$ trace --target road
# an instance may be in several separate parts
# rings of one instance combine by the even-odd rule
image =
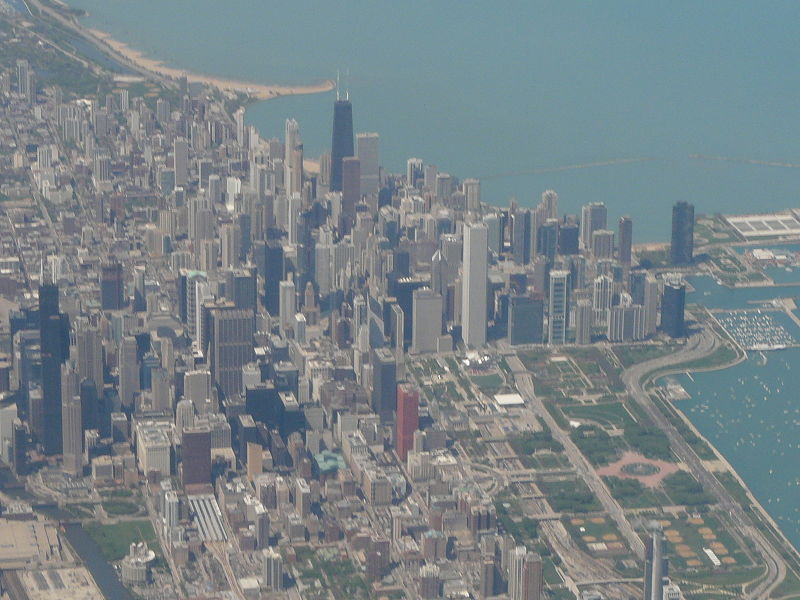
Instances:
[[[767,574],[754,588],[745,594],[745,598],[756,600],[766,600],[785,578],[787,570],[786,565],[780,554],[757,528],[753,524],[750,518],[722,484],[706,467],[675,427],[666,417],[643,387],[642,381],[651,373],[675,365],[703,358],[712,354],[719,346],[719,339],[707,327],[703,327],[700,332],[692,336],[681,350],[670,355],[635,365],[625,371],[622,376],[623,381],[634,399],[653,421],[668,437],[673,451],[705,489],[717,498],[719,507],[729,514],[730,520],[742,535],[753,540],[767,567]]]
[[[580,451],[567,432],[563,431],[546,408],[541,400],[535,396],[532,379],[528,372],[514,374],[518,390],[526,399],[527,404],[541,417],[550,429],[554,439],[562,445],[571,463],[575,468],[578,475],[589,487],[598,499],[604,509],[614,521],[618,529],[627,542],[629,547],[639,560],[644,560],[644,543],[625,517],[624,510],[610,493],[602,480],[593,467]]]

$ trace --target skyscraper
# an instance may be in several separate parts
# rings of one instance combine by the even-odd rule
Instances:
[[[667,568],[667,559],[664,555],[663,550],[663,535],[661,527],[657,522],[651,522],[648,527],[651,529],[651,537],[646,541],[645,548],[644,598],[644,600],[663,600],[663,579],[666,574]]]
[[[566,343],[566,334],[569,323],[569,285],[570,275],[569,271],[563,270],[555,270],[550,272],[549,289],[549,308],[548,341],[549,345],[561,345]]]
[[[419,390],[411,384],[406,383],[402,383],[397,385],[397,409],[395,445],[397,454],[401,461],[405,461],[409,451],[413,446],[413,439],[414,433],[419,427]]]
[[[607,220],[607,207],[602,203],[591,203],[583,206],[581,211],[580,234],[582,246],[587,249],[591,248],[592,237],[592,233],[597,230],[606,228]]]
[[[379,415],[382,423],[393,421],[397,402],[396,363],[394,354],[387,348],[376,348],[372,354],[372,365],[373,375],[371,401],[371,409]]]
[[[264,262],[265,300],[264,304],[267,311],[273,316],[279,315],[280,303],[280,297],[279,288],[280,282],[284,280],[285,274],[284,250],[280,242],[276,240],[270,240],[264,246],[265,257]]]
[[[379,135],[376,133],[360,133],[356,135],[357,143],[357,156],[360,162],[360,195],[378,194],[380,182],[379,177]]]
[[[515,212],[512,216],[512,252],[514,261],[520,265],[524,265],[530,262],[531,256],[531,214],[529,210],[523,209]]]
[[[508,574],[508,594],[511,600],[524,600],[523,590],[524,572],[524,562],[527,555],[527,549],[523,546],[516,546],[511,552]]]
[[[239,394],[242,390],[242,367],[253,359],[253,349],[254,320],[252,311],[237,309],[231,302],[229,306],[219,306],[212,308],[211,313],[213,322],[211,346],[212,350],[210,363],[213,377],[224,397],[232,397]]]
[[[280,327],[282,331],[292,327],[294,316],[297,312],[297,308],[296,291],[294,281],[290,279],[291,280],[281,281],[279,287],[279,313]]]
[[[284,184],[287,195],[298,194],[302,192],[303,167],[303,145],[300,136],[298,122],[294,119],[287,119],[285,126]]]
[[[540,344],[544,342],[543,322],[544,316],[544,301],[541,295],[511,295],[509,299],[508,332],[509,345],[528,344]]]
[[[82,442],[83,434],[81,403],[80,396],[65,397],[62,403],[63,468],[65,472],[77,476],[81,475],[83,464]]]
[[[282,556],[278,554],[274,548],[270,547],[263,551],[263,579],[264,587],[271,591],[279,591],[283,589],[283,575]]]
[[[591,343],[591,337],[593,318],[592,302],[584,297],[576,302],[575,313],[575,343],[581,345],[586,345]]]
[[[53,284],[42,284],[39,289],[40,346],[41,350],[42,380],[42,413],[41,430],[35,432],[48,455],[62,453],[62,405],[61,382],[61,366],[69,356],[69,327],[66,315],[59,313],[59,293],[58,286]]]
[[[183,431],[181,439],[182,447],[182,476],[184,486],[196,484],[207,484],[212,483],[211,478],[211,428],[207,425],[186,427]]]
[[[119,352],[119,382],[118,391],[119,397],[122,407],[128,408],[133,407],[135,396],[140,390],[140,380],[138,359],[137,344],[136,338],[132,336],[125,336],[120,343]]]
[[[523,546],[516,546],[511,552],[508,580],[509,582],[508,593],[511,600],[540,600],[543,586],[542,560],[538,554],[530,552]]]
[[[175,178],[175,186],[187,187],[188,179],[189,145],[187,139],[178,137],[174,141],[173,149]]]
[[[619,219],[618,225],[619,245],[619,262],[625,266],[630,266],[632,257],[632,246],[633,222],[631,218],[627,216],[624,216]]]
[[[102,393],[103,387],[103,344],[99,329],[84,320],[76,323],[76,339],[78,370],[81,380],[90,380],[95,387],[98,397]]]
[[[411,352],[417,353],[432,352],[437,351],[437,343],[442,327],[442,296],[429,288],[425,287],[413,290],[413,315]]]
[[[348,233],[352,227],[355,221],[355,208],[360,199],[360,192],[361,164],[358,158],[350,156],[342,158],[342,221],[341,225],[343,233]]]
[[[469,212],[478,212],[480,209],[480,203],[481,199],[480,192],[480,181],[477,179],[465,179],[462,183],[462,187],[466,200],[466,210]]]
[[[348,98],[343,100],[337,98],[334,105],[334,113],[331,152],[331,174],[330,191],[342,191],[342,183],[343,179],[342,162],[344,157],[354,156],[352,105]]]
[[[558,246],[559,226],[559,220],[554,218],[549,218],[537,228],[536,241],[537,245],[536,252],[545,258],[548,267],[553,265],[555,259]]]
[[[591,248],[592,254],[596,260],[603,259],[609,259],[613,257],[614,239],[614,231],[603,229],[599,229],[592,232],[591,241]]]
[[[464,232],[462,279],[462,337],[466,346],[477,347],[483,346],[486,342],[487,315],[488,241],[488,231],[486,226],[480,223],[465,224]]]
[[[671,337],[678,338],[685,336],[685,324],[684,320],[686,288],[685,283],[680,275],[674,273],[665,275],[661,311],[661,329]]]
[[[100,283],[101,291],[101,308],[104,310],[120,310],[124,305],[124,285],[123,268],[121,263],[116,263],[101,266],[101,279]]]
[[[670,253],[671,264],[678,266],[691,264],[693,257],[694,206],[684,201],[674,204],[672,212],[672,229]]]

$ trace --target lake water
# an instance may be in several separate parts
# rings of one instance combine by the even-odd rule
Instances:
[[[747,360],[734,367],[719,371],[676,376],[692,398],[675,404],[687,414],[703,435],[709,439],[735,468],[759,501],[776,521],[795,547],[800,547],[800,505],[797,501],[800,482],[800,442],[797,433],[800,422],[800,406],[797,402],[796,375],[792,373],[800,364],[800,349],[794,349],[763,353],[751,352]],[[698,292],[690,295],[690,301],[704,304],[709,307],[729,309],[758,307],[751,302],[800,295],[800,286],[733,290],[717,285],[708,277],[691,279]],[[781,321],[797,336],[800,330],[786,318]]]
[[[481,177],[484,200],[505,206],[511,197],[531,205],[547,187],[558,190],[563,210],[574,213],[587,201],[607,202],[612,223],[623,213],[634,217],[635,241],[668,240],[671,203],[689,199],[704,213],[779,209],[795,205],[800,183],[800,121],[794,118],[800,83],[794,69],[800,50],[795,38],[800,3],[774,2],[767,11],[758,3],[680,0],[672,3],[508,1],[501,4],[453,1],[388,3],[363,0],[324,3],[265,0],[136,0],[69,0],[92,13],[86,22],[173,66],[262,82],[301,83],[330,78],[340,69],[353,100],[355,129],[381,133],[382,164],[392,172],[404,172],[406,159],[415,155],[458,177]],[[330,146],[333,93],[258,103],[249,109],[247,118],[267,137],[283,134],[283,120],[297,117],[308,156],[317,156]],[[724,157],[730,160],[692,159],[692,155]]]

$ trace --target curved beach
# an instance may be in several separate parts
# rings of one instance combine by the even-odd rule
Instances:
[[[216,87],[222,90],[245,93],[257,99],[264,100],[280,96],[310,94],[327,92],[335,89],[335,82],[329,79],[316,84],[302,85],[271,85],[230,79],[195,73],[172,67],[167,66],[158,60],[147,57],[139,51],[113,38],[110,34],[94,29],[84,28],[84,30],[99,43],[106,46],[115,53],[120,55],[140,69],[154,73],[162,77],[177,79],[185,76],[189,82],[195,82]]]

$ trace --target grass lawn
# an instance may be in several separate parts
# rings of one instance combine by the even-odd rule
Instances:
[[[111,516],[133,515],[140,511],[140,505],[134,503],[129,501],[113,499],[115,500],[107,500],[102,502],[103,509]]]
[[[490,396],[496,394],[505,384],[504,378],[495,373],[494,374],[470,376],[472,382],[480,388],[483,393]]]
[[[736,585],[750,581],[754,576],[748,572],[754,566],[717,518],[709,514],[704,514],[700,519],[694,519],[684,515],[679,518],[668,518],[664,526],[667,552],[669,556],[670,564],[677,571],[690,570],[685,576],[699,582],[720,585]],[[711,548],[723,563],[721,568],[725,573],[720,573],[713,566],[709,558],[704,552],[703,548]],[[738,573],[738,580],[734,578],[734,573]],[[718,579],[714,579],[719,575],[725,575]]]
[[[633,420],[622,402],[609,402],[611,403],[591,404],[586,404],[567,406],[561,405],[561,409],[567,418],[583,419],[588,419],[596,422],[603,427],[622,427]]]
[[[576,513],[587,513],[601,510],[601,505],[589,488],[582,480],[569,480],[537,483],[537,487],[545,494],[553,510],[557,512]]]
[[[671,344],[649,344],[645,345],[641,344],[639,345],[630,345],[614,346],[613,351],[622,365],[626,368],[636,364],[671,354],[676,350],[676,346]]]
[[[148,545],[157,555],[161,557],[161,548],[154,530],[150,521],[146,519],[128,521],[111,525],[103,525],[97,522],[87,523],[83,526],[86,532],[99,546],[106,559],[112,562],[120,560],[128,554],[130,543],[145,541]]]
[[[635,479],[608,476],[603,478],[608,487],[611,494],[620,504],[623,508],[636,509],[640,508],[659,507],[669,504],[669,500],[666,495],[662,492],[648,488]]]
[[[590,518],[569,518],[563,519],[564,526],[579,545],[587,552],[591,554],[627,554],[629,551],[620,533],[610,518],[602,516]],[[590,544],[599,544],[604,542],[607,547],[605,551]]]

